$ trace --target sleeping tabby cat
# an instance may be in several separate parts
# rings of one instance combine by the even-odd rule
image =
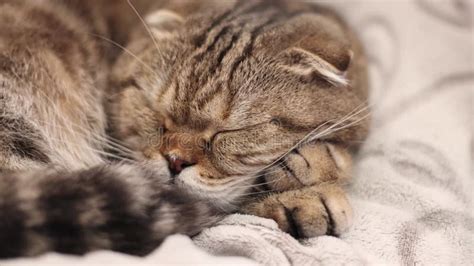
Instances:
[[[339,235],[350,225],[351,209],[340,186],[350,178],[351,154],[366,137],[368,126],[366,63],[359,43],[343,21],[331,11],[321,6],[293,1],[245,0],[185,0],[165,1],[137,0],[132,2],[107,0],[0,0],[0,216],[0,257],[33,256],[49,251],[80,254],[99,249],[109,249],[139,255],[149,254],[168,234],[181,233],[192,235],[217,221],[223,213],[238,211],[274,219],[282,229],[300,238],[326,234]]]

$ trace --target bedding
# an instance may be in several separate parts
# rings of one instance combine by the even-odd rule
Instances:
[[[473,128],[474,49],[473,20],[474,2],[467,0],[413,0],[351,1],[330,2],[342,12],[361,34],[370,58],[372,87],[371,104],[373,112],[372,133],[358,156],[353,182],[347,189],[354,207],[355,218],[353,228],[339,238],[326,236],[300,241],[279,230],[273,221],[245,215],[231,215],[214,227],[206,230],[192,240],[183,236],[172,236],[157,250],[147,258],[141,259],[110,252],[96,252],[82,258],[50,254],[37,259],[25,259],[0,262],[0,266],[13,265],[152,265],[181,264],[186,265],[316,265],[320,264],[337,265],[394,264],[415,265],[471,265],[474,260],[473,157],[474,153]]]

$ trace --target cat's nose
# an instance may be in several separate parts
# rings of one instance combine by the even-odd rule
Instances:
[[[181,173],[184,168],[188,167],[193,165],[193,163],[187,161],[174,154],[170,154],[165,156],[168,162],[168,166],[170,170],[173,175],[177,175],[177,174]]]

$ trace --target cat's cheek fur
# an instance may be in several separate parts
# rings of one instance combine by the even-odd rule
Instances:
[[[236,181],[240,177],[229,177],[221,184],[210,185],[208,181],[212,181],[203,174],[197,165],[193,167],[189,167],[185,169],[178,175],[174,177],[174,183],[186,191],[192,196],[209,202],[219,209],[229,213],[237,209],[237,204],[240,199],[247,191],[250,184],[250,178],[248,182],[240,182]]]

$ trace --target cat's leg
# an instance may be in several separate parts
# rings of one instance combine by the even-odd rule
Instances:
[[[351,175],[352,157],[344,146],[322,142],[318,142],[301,147],[290,154],[278,164],[264,173],[261,187],[270,193],[258,199],[254,199],[242,208],[242,212],[273,219],[278,223],[281,229],[288,232],[297,237],[310,237],[327,234],[332,235],[339,235],[350,227],[352,216],[352,210],[341,185],[349,180]]]

